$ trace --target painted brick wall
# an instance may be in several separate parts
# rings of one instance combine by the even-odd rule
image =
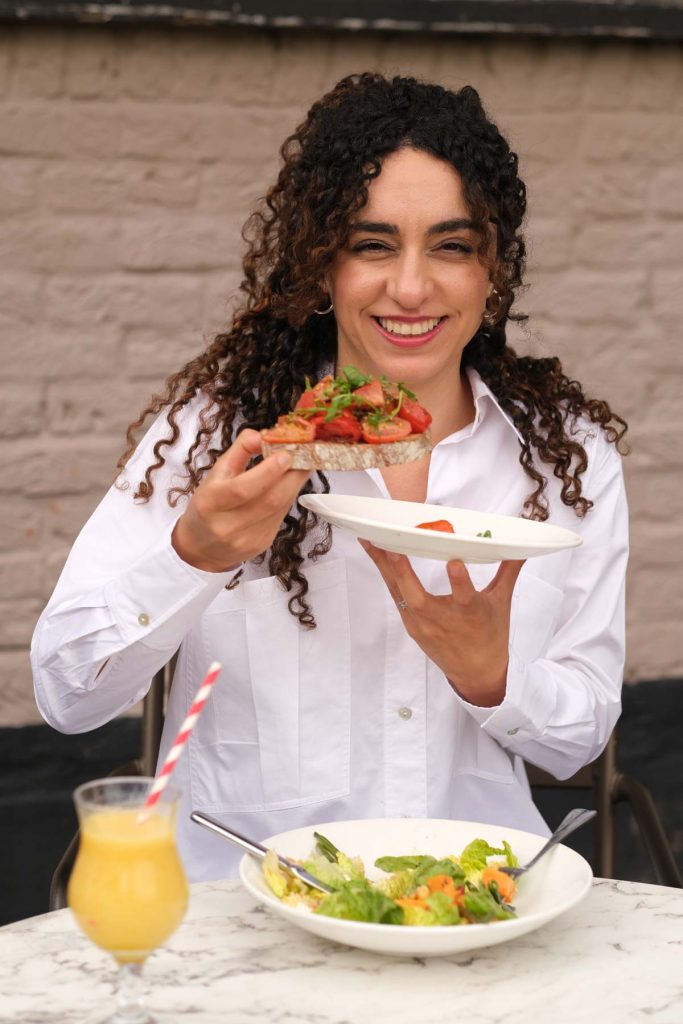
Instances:
[[[628,679],[653,678],[683,674],[682,472],[681,337],[683,262],[683,69],[679,47],[642,43],[425,37],[157,29],[2,26],[0,33],[0,492],[0,726],[37,722],[26,655],[32,629],[77,532],[111,480],[126,424],[167,373],[196,351],[224,321],[239,278],[240,225],[277,168],[277,148],[313,99],[345,73],[369,68],[416,74],[454,86],[474,84],[520,154],[530,193],[530,287],[521,305],[533,315],[528,330],[514,342],[533,354],[559,353],[569,371],[630,419],[633,453],[626,462],[632,515]]]

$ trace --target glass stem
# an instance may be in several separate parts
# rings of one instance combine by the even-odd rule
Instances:
[[[144,986],[142,978],[142,970],[143,964],[139,962],[131,962],[120,965],[117,977],[117,1012],[114,1020],[119,1024],[145,1024],[149,1019],[144,1003]]]

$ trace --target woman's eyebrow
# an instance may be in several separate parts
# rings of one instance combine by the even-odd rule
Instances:
[[[357,220],[350,225],[352,231],[379,234],[396,235],[400,234],[398,226],[390,223],[377,221]],[[443,221],[428,227],[427,234],[434,235],[455,231],[474,229],[475,225],[472,221],[466,218],[455,218]]]
[[[456,218],[440,222],[428,228],[428,233],[433,235],[464,230],[469,230],[475,228],[474,222],[466,218]]]

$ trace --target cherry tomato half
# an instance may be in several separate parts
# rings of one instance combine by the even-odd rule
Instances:
[[[361,425],[351,411],[344,410],[327,423],[323,412],[310,417],[309,423],[314,427],[316,440],[340,442],[358,442],[361,438]]]
[[[328,375],[323,378],[311,388],[304,390],[297,403],[295,410],[309,409],[317,405],[326,403],[327,398],[331,397],[332,392],[330,387],[333,383],[332,375]],[[330,395],[324,394],[330,389]]]
[[[406,420],[396,417],[392,419],[382,420],[377,423],[371,423],[369,417],[365,417],[361,422],[363,439],[370,444],[378,444],[394,442],[403,439],[411,433],[411,426]]]
[[[279,417],[274,427],[261,430],[261,436],[264,441],[271,444],[286,443],[304,443],[313,441],[315,437],[315,428],[309,421],[302,417],[289,414]]]
[[[353,393],[357,408],[382,409],[384,405],[384,395],[381,383],[379,379],[375,378],[373,380],[354,390]]]
[[[413,432],[418,433],[423,433],[431,423],[432,417],[430,413],[416,401],[408,398],[404,393],[398,415],[409,422]]]

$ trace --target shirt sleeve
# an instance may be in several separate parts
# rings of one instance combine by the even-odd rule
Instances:
[[[594,466],[585,490],[594,503],[580,526],[584,544],[575,550],[557,624],[545,656],[529,663],[518,653],[511,638],[506,694],[502,703],[495,708],[474,706],[455,693],[456,698],[481,727],[504,748],[559,778],[566,778],[601,754],[620,714],[625,642],[625,577],[628,554],[628,512],[620,457],[613,446],[599,433],[594,446]]]
[[[78,536],[54,592],[36,626],[30,651],[37,705],[46,722],[62,732],[81,732],[94,729],[143,698],[156,671],[169,660],[190,628],[235,572],[206,573],[183,562],[173,548],[170,535],[188,500],[184,497],[174,509],[168,502],[168,488],[182,481],[184,457],[196,433],[197,408],[187,406],[179,420],[180,438],[163,452],[167,462],[155,473],[153,494],[146,503],[133,499],[134,488],[154,458],[153,446],[170,432],[164,413],[156,420],[117,482],[113,485]]]

